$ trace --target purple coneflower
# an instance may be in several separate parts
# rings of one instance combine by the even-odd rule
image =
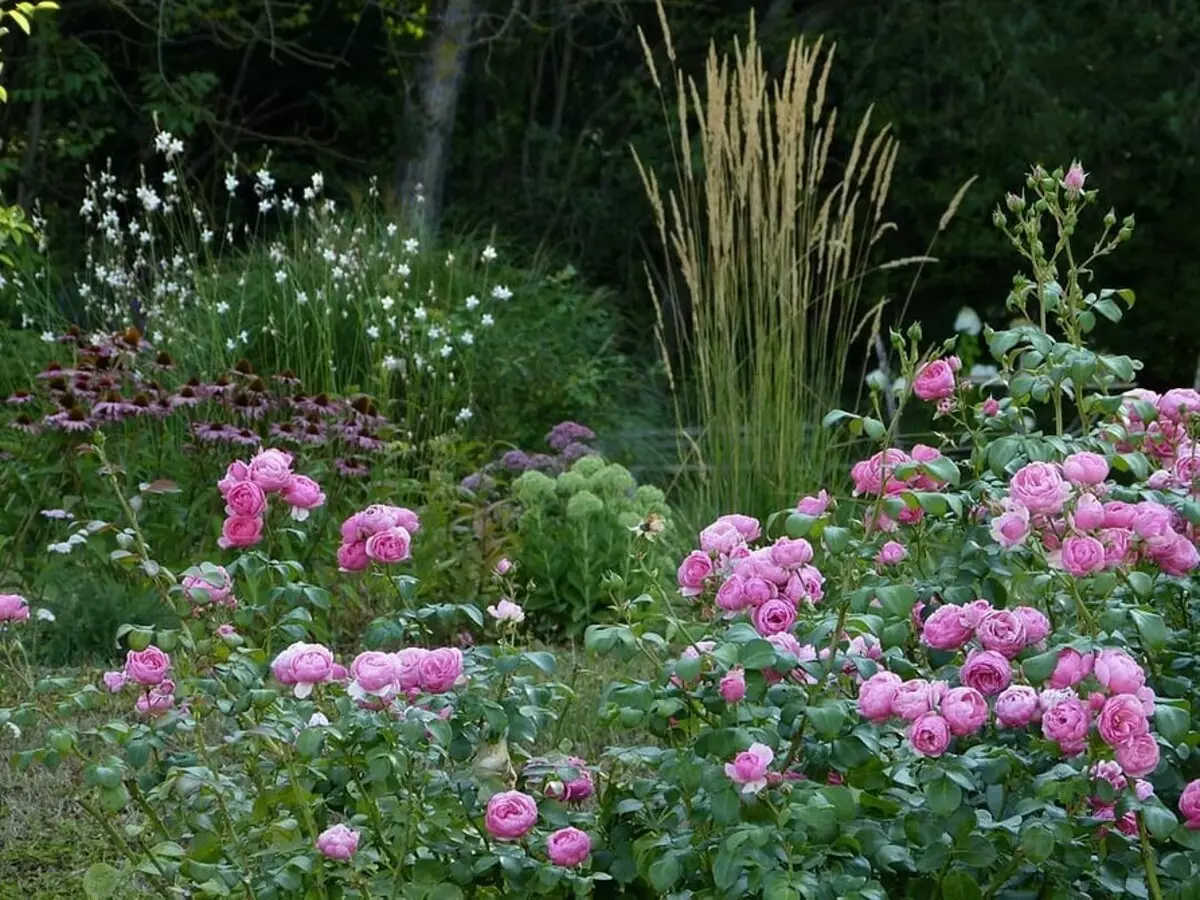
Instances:
[[[366,478],[369,474],[369,467],[365,460],[357,457],[349,457],[335,459],[335,468],[341,476],[351,478]]]

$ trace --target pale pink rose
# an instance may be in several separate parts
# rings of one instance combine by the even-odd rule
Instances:
[[[753,542],[761,536],[761,524],[758,519],[741,514],[734,513],[721,516],[717,519],[717,523],[728,523],[735,528],[745,542]]]
[[[125,675],[134,682],[143,686],[152,686],[161,683],[166,677],[171,668],[170,656],[153,644],[141,651],[128,651],[124,667]]]
[[[1013,611],[1021,620],[1025,630],[1026,646],[1030,646],[1041,642],[1050,633],[1051,627],[1049,620],[1040,610],[1026,606],[1018,606]]]
[[[281,684],[292,686],[295,696],[302,698],[309,696],[315,684],[332,680],[334,663],[332,653],[322,645],[303,642],[294,642],[279,654],[271,665],[273,675]]]
[[[573,827],[566,827],[553,832],[547,839],[547,856],[554,865],[562,867],[575,867],[586,861],[590,855],[591,839],[587,833]]]
[[[1136,505],[1132,527],[1136,534],[1144,540],[1151,552],[1167,549],[1176,537],[1172,524],[1172,514],[1170,509],[1154,501],[1144,501]]]
[[[851,470],[851,477],[855,484],[854,492],[856,496],[862,494],[877,495],[881,493],[897,493],[905,488],[905,484],[894,476],[895,467],[913,461],[908,454],[898,448],[889,448],[875,454],[871,457],[854,465]]]
[[[1031,687],[1024,685],[1010,685],[995,700],[995,711],[998,722],[1007,727],[1025,727],[1040,714],[1037,692]]]
[[[902,681],[900,677],[894,673],[881,669],[863,682],[859,689],[857,703],[860,714],[869,721],[881,724],[893,715],[893,700]]]
[[[517,840],[529,832],[537,822],[538,812],[536,801],[530,796],[515,790],[495,794],[488,800],[484,820],[486,829],[492,836],[500,840]]]
[[[366,540],[357,540],[350,542],[343,542],[339,547],[337,553],[337,560],[340,571],[345,572],[362,571],[370,567],[370,559],[366,553]]]
[[[741,546],[745,544],[745,540],[739,531],[731,522],[719,519],[700,532],[699,539],[700,549],[706,552],[728,556]]]
[[[1200,779],[1194,779],[1186,785],[1179,799],[1178,808],[1185,821],[1185,827],[1191,830],[1200,830]]]
[[[506,558],[502,558],[494,565],[494,571],[497,576],[502,577],[508,574],[512,568],[512,564],[510,560]]]
[[[742,593],[748,605],[755,607],[759,607],[778,596],[778,589],[775,584],[763,578],[756,576],[752,576],[745,579],[742,583]]]
[[[521,606],[507,598],[503,598],[495,605],[489,605],[486,610],[490,616],[499,622],[504,623],[520,624],[524,621],[525,615]]]
[[[265,449],[258,452],[250,461],[248,467],[250,480],[269,493],[281,491],[287,486],[292,477],[292,455],[288,452],[275,449]]]
[[[816,496],[807,496],[802,498],[797,505],[797,512],[803,515],[814,517],[818,517],[824,514],[830,505],[830,496],[826,490],[822,488]]]
[[[996,651],[1011,659],[1021,652],[1027,644],[1027,638],[1022,617],[1010,610],[993,610],[984,617],[977,630],[977,636],[985,649]]]
[[[316,481],[304,475],[293,475],[282,491],[281,497],[292,509],[292,517],[302,521],[306,517],[301,514],[324,505],[326,501],[326,496]]]
[[[1073,526],[1080,531],[1092,531],[1103,527],[1105,515],[1103,505],[1092,494],[1083,494],[1076,503],[1071,519]]]
[[[429,693],[445,693],[457,684],[463,673],[463,654],[458,648],[440,648],[427,652],[418,663],[421,689]]]
[[[947,722],[952,733],[957,736],[963,736],[975,733],[988,721],[988,705],[983,695],[973,687],[964,686],[948,690],[940,703],[940,712]]]
[[[175,706],[174,692],[163,690],[158,686],[138,696],[135,705],[135,711],[142,716],[157,717],[164,715]]]
[[[329,859],[344,861],[349,860],[357,850],[359,842],[359,833],[343,824],[339,823],[328,828],[319,835],[316,841],[316,848],[321,855]]]
[[[14,594],[0,594],[0,622],[20,622],[27,621],[30,617],[30,611],[26,600],[22,596]]]
[[[770,549],[771,560],[777,565],[784,568],[792,568],[807,564],[813,559],[813,549],[809,541],[802,539],[793,539],[781,536]]]
[[[1100,713],[1097,723],[1097,730],[1104,741],[1114,748],[1128,742],[1131,738],[1149,731],[1149,723],[1140,701],[1134,694],[1118,694],[1107,699]]]
[[[931,683],[923,679],[911,679],[896,685],[892,700],[892,710],[894,714],[907,721],[913,721],[923,714],[935,710],[942,694]]]
[[[397,681],[401,689],[407,691],[418,689],[421,683],[420,664],[429,651],[419,647],[409,647],[392,654],[394,662]]]
[[[765,637],[775,634],[788,631],[796,620],[796,609],[793,603],[785,599],[777,598],[768,600],[755,608],[751,617],[756,630]]]
[[[876,562],[882,566],[888,566],[895,565],[903,561],[907,557],[908,553],[907,549],[901,543],[894,541],[888,541],[880,549],[875,558]]]
[[[1128,776],[1138,778],[1148,775],[1154,771],[1160,759],[1160,752],[1155,737],[1149,732],[1133,736],[1115,748],[1116,759]]]
[[[358,688],[365,693],[379,695],[387,692],[395,686],[396,676],[394,659],[390,654],[377,651],[366,651],[357,655],[350,665],[349,672]]]
[[[103,682],[107,690],[111,693],[116,693],[122,690],[128,681],[126,674],[122,671],[110,671],[103,674]]]
[[[1158,399],[1157,408],[1160,417],[1170,422],[1177,423],[1185,423],[1188,417],[1200,411],[1200,393],[1192,389],[1182,388],[1170,389]]]
[[[911,453],[912,459],[918,462],[927,463],[942,458],[942,454],[940,450],[934,447],[923,444],[916,444],[912,449]]]
[[[922,642],[935,649],[944,650],[956,650],[963,646],[972,636],[974,631],[965,618],[963,607],[953,604],[945,604],[934,611],[924,623],[921,636]]]
[[[397,526],[395,508],[385,504],[372,504],[348,518],[343,524],[341,533],[343,540],[360,539],[365,539],[375,534]]]
[[[963,684],[973,688],[985,696],[995,696],[1009,686],[1012,678],[1011,662],[1004,655],[995,651],[971,651],[959,671],[959,678]]]
[[[1120,767],[1116,762],[1109,760],[1103,760],[1094,764],[1090,769],[1090,773],[1095,780],[1108,782],[1116,792],[1126,789],[1128,783]]]
[[[748,750],[738,753],[733,761],[725,764],[725,774],[735,783],[741,785],[742,793],[749,794],[759,792],[767,786],[767,771],[774,758],[774,754],[770,747],[760,743],[754,743]]]
[[[194,601],[199,597],[207,597],[208,601],[215,605],[235,606],[236,602],[232,595],[233,586],[231,577],[225,567],[215,566],[216,571],[208,576],[214,581],[220,580],[221,584],[213,584],[205,576],[197,575],[185,575],[181,581],[181,585],[188,597]]]
[[[1084,577],[1102,570],[1107,566],[1106,552],[1103,544],[1094,537],[1076,535],[1067,538],[1062,544],[1061,561],[1063,568],[1074,577]]]
[[[913,382],[913,392],[919,398],[926,401],[934,401],[952,397],[956,388],[955,371],[951,364],[945,360],[937,359],[924,364],[918,369]]]
[[[1076,697],[1069,697],[1062,700],[1044,711],[1042,719],[1042,730],[1045,737],[1060,744],[1063,749],[1075,747],[1085,740],[1091,723],[1089,709]]]
[[[1064,648],[1059,652],[1057,662],[1048,682],[1052,689],[1064,689],[1079,683],[1091,674],[1094,662],[1094,657],[1091,653],[1082,654],[1072,648]]]
[[[1181,577],[1191,573],[1200,563],[1200,555],[1191,540],[1183,535],[1176,535],[1165,550],[1154,554],[1155,560],[1166,574]]]
[[[993,608],[988,600],[980,598],[963,605],[963,619],[972,629],[976,629],[987,615],[993,611]]]
[[[925,712],[912,722],[908,731],[908,739],[911,745],[919,754],[929,757],[939,757],[949,746],[951,739],[950,727],[946,719],[934,712]]]
[[[230,515],[224,521],[222,527],[222,534],[217,543],[223,549],[252,547],[262,540],[263,520],[256,516],[244,516]]]
[[[1000,403],[995,397],[989,396],[981,403],[980,410],[983,416],[989,418],[993,417],[1000,412]]]
[[[1065,459],[1062,465],[1063,473],[1071,483],[1083,486],[1094,486],[1102,484],[1109,475],[1109,465],[1105,457],[1099,454],[1085,451],[1072,454]]]
[[[219,625],[216,631],[217,635],[223,638],[230,638],[238,636],[236,630],[230,623],[224,623]]]
[[[1103,504],[1104,514],[1104,528],[1120,528],[1127,529],[1131,528],[1136,517],[1137,511],[1136,505],[1118,501],[1108,501]]]
[[[1145,674],[1141,666],[1122,649],[1104,649],[1096,656],[1093,671],[1096,678],[1105,689],[1115,694],[1134,694],[1145,685]]]
[[[746,688],[744,670],[740,667],[734,667],[719,682],[719,692],[727,704],[736,704],[745,698]]]
[[[703,592],[706,581],[713,573],[713,567],[712,560],[708,553],[697,550],[690,553],[681,563],[677,572],[677,583],[683,596],[692,597],[697,596]]]
[[[733,574],[719,588],[716,595],[716,605],[727,612],[734,612],[745,608],[750,604],[743,590],[744,580],[739,575]]]
[[[1004,548],[1009,549],[1023,544],[1031,532],[1029,511],[1019,504],[1011,502],[1006,505],[1005,511],[992,519],[989,530],[994,540]]]
[[[1071,699],[1078,699],[1078,695],[1073,690],[1066,688],[1049,688],[1041,691],[1039,695],[1039,708],[1044,712],[1058,703]]]
[[[228,465],[226,473],[217,483],[218,489],[224,498],[230,490],[236,484],[248,481],[250,477],[248,465],[241,461],[234,461]]]
[[[1073,197],[1079,195],[1084,189],[1086,178],[1086,174],[1083,169],[1081,163],[1074,161],[1070,166],[1064,176],[1061,184],[1068,195]]]
[[[1170,470],[1163,469],[1153,472],[1147,482],[1149,488],[1155,490],[1164,490],[1172,486],[1177,486],[1191,491],[1200,477],[1200,458],[1194,447],[1189,447],[1186,455],[1178,455]]]
[[[815,567],[811,565],[805,565],[798,570],[797,574],[802,584],[805,597],[815,604],[819,603],[824,596],[823,586],[825,582],[823,574]]]
[[[412,535],[416,535],[421,530],[421,525],[419,517],[417,513],[407,507],[391,506],[386,507],[391,514],[394,526],[403,528]]]
[[[1051,464],[1042,462],[1032,462],[1021,468],[1012,478],[1010,484],[1010,497],[1021,505],[1031,513],[1051,516],[1061,512],[1071,489],[1063,480],[1057,467]]]
[[[1114,568],[1130,564],[1134,561],[1135,555],[1132,551],[1133,532],[1125,528],[1114,528],[1106,527],[1099,532],[1098,537],[1105,549],[1106,563],[1110,568]]]
[[[395,526],[372,534],[365,542],[365,551],[368,558],[382,564],[394,564],[408,559],[411,555],[411,535],[407,530],[399,526]]]

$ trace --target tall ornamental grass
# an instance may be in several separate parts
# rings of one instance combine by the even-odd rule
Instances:
[[[766,512],[792,500],[796,491],[826,482],[845,467],[844,455],[819,423],[825,410],[841,401],[857,333],[872,317],[862,301],[863,280],[871,265],[872,250],[891,226],[883,217],[898,146],[887,127],[874,128],[869,111],[858,126],[845,161],[833,158],[838,111],[825,103],[834,48],[794,39],[781,78],[769,77],[752,20],[746,45],[736,42],[731,58],[711,45],[701,85],[679,68],[662,4],[658,5],[673,77],[672,100],[643,33],[642,45],[671,128],[680,135],[675,146],[674,183],[666,188],[639,157],[637,163],[663,245],[670,257],[666,291],[652,283],[659,346],[667,365],[679,426],[697,425],[697,431],[680,445],[700,512],[724,512],[735,508]],[[670,353],[668,334],[679,343]]]

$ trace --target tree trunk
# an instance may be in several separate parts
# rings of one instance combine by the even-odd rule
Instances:
[[[427,56],[421,65],[418,82],[406,105],[406,116],[415,136],[411,155],[398,161],[396,179],[405,213],[411,224],[421,229],[435,228],[441,215],[443,190],[458,102],[470,53],[472,35],[476,25],[478,0],[445,0]]]

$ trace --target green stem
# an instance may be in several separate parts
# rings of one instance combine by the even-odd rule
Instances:
[[[1163,896],[1158,879],[1156,858],[1150,843],[1149,838],[1143,817],[1139,816],[1138,820],[1141,854],[1145,868],[1150,896],[1155,900],[1162,900]]]
[[[101,826],[121,852],[133,863],[137,863],[140,859],[140,855],[136,852],[115,828],[109,820],[93,806],[83,799],[76,799],[76,803],[92,818]],[[173,900],[172,896],[165,886],[156,879],[152,878],[151,882],[158,893],[167,900]],[[158,861],[152,854],[146,853],[155,868],[164,881],[170,880]]]

